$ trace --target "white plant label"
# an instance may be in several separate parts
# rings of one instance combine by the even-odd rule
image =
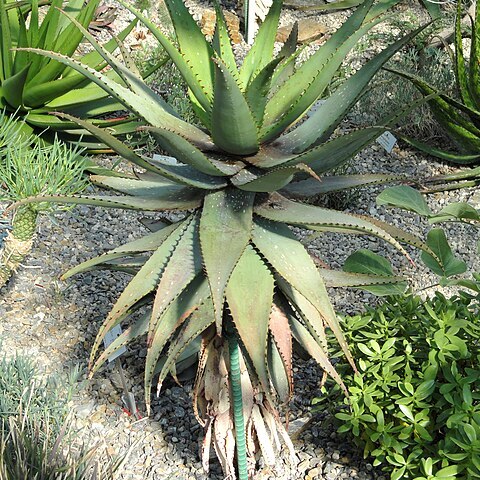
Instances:
[[[122,334],[122,330],[120,324],[118,324],[106,333],[103,342],[106,349],[116,338]],[[126,352],[126,348],[127,347],[123,346],[119,349],[108,358],[109,363],[113,362],[117,358],[124,354]]]
[[[387,131],[381,135],[377,138],[376,142],[382,146],[388,153],[391,153],[394,147],[397,142],[397,139],[391,132]]]

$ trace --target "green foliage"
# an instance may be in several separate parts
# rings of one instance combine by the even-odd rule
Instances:
[[[72,269],[66,275],[98,268],[115,268],[135,274],[101,327],[91,353],[92,374],[107,360],[106,351],[96,358],[106,332],[146,305],[149,309],[107,349],[110,354],[141,335],[147,335],[145,394],[148,409],[154,378],[158,373],[157,392],[170,371],[175,373],[178,358],[200,335],[201,345],[193,402],[205,432],[204,466],[208,466],[210,439],[217,445],[237,445],[237,456],[244,455],[243,441],[235,441],[229,378],[230,359],[224,325],[232,324],[242,348],[238,352],[243,402],[235,405],[236,414],[242,405],[247,439],[247,458],[254,464],[257,445],[261,445],[266,462],[275,466],[275,452],[283,442],[293,464],[293,447],[275,412],[275,400],[288,401],[292,391],[292,341],[298,342],[337,382],[342,383],[325,350],[325,327],[331,328],[349,362],[354,364],[327,293],[324,274],[333,284],[363,286],[403,282],[390,271],[382,273],[321,272],[288,225],[315,230],[374,235],[406,253],[398,240],[435,253],[417,238],[378,221],[287,199],[291,186],[298,192],[308,185],[307,197],[334,190],[387,181],[398,176],[343,176],[339,181],[319,182],[319,176],[343,164],[385,130],[375,126],[330,138],[378,70],[422,29],[415,30],[385,49],[339,86],[315,113],[309,109],[322,96],[350,50],[362,36],[379,23],[388,3],[371,9],[372,1],[365,2],[326,43],[301,65],[296,65],[296,28],[278,55],[274,57],[274,44],[282,2],[275,1],[242,65],[238,68],[221,10],[217,12],[216,32],[210,44],[181,0],[166,0],[179,49],[152,22],[133,7],[123,2],[154,34],[184,79],[197,124],[185,120],[155,91],[149,88],[137,73],[106,52],[77,22],[77,26],[124,82],[123,86],[76,60],[49,50],[28,50],[69,66],[97,84],[150,126],[145,127],[161,149],[177,160],[142,156],[102,128],[70,117],[145,173],[92,176],[94,183],[118,191],[121,195],[63,197],[45,196],[26,199],[21,206],[42,200],[157,211],[179,210],[187,213],[181,220]],[[235,477],[233,448],[216,448],[226,476]]]
[[[0,38],[0,106],[9,115],[22,117],[26,123],[24,130],[29,133],[35,132],[49,138],[54,130],[66,140],[78,141],[80,137],[75,131],[76,125],[48,113],[63,111],[85,118],[92,118],[99,124],[111,127],[113,132],[126,133],[134,131],[137,124],[130,118],[103,120],[98,120],[99,116],[116,112],[121,106],[100,88],[86,81],[84,77],[73,70],[50,59],[38,57],[24,50],[28,48],[44,48],[65,55],[74,55],[85,37],[65,15],[70,15],[86,28],[94,18],[99,0],[89,0],[84,7],[84,0],[70,0],[65,4],[60,0],[54,0],[46,5],[36,0],[29,2],[17,2],[13,0],[0,0],[0,16],[2,28]],[[102,70],[106,64],[101,56],[96,52],[91,52],[78,57],[93,70]],[[84,135],[83,140],[86,146],[92,149],[99,149],[98,142],[88,135]],[[113,39],[104,46],[111,53],[118,47],[117,40]],[[120,43],[132,29],[133,24],[117,35]],[[105,74],[121,83],[121,79],[110,73]]]
[[[442,49],[427,46],[423,44],[405,48],[401,55],[395,57],[388,63],[388,67],[410,73],[420,77],[437,89],[450,95],[454,95],[455,85],[455,78],[451,63],[451,57]],[[365,120],[378,122],[390,112],[403,108],[404,105],[412,103],[419,95],[417,90],[411,82],[403,82],[402,88],[398,88],[398,78],[390,72],[383,70],[374,79],[369,89],[354,108],[354,113],[362,124]],[[401,128],[402,134],[421,139],[425,141],[443,143],[444,132],[435,119],[428,104],[423,104],[414,110],[402,121]]]
[[[299,6],[296,2],[290,4],[287,0],[286,5],[304,11],[320,11],[324,12],[348,9],[362,5],[362,0],[336,0],[328,3],[320,3],[309,5],[303,5]],[[439,4],[436,4],[427,0],[420,0],[420,2],[428,12],[428,13],[432,19],[437,19],[441,16],[442,12]],[[382,4],[388,2],[392,7],[398,3],[398,0],[382,0]]]
[[[436,96],[427,101],[434,117],[457,148],[459,152],[453,152],[433,147],[421,141],[406,137],[402,137],[415,147],[427,153],[452,162],[462,164],[468,164],[476,162],[480,157],[480,25],[480,9],[476,9],[475,17],[472,21],[470,58],[466,60],[463,49],[461,21],[462,15],[462,2],[458,0],[455,27],[455,55],[454,70],[458,93],[457,97],[451,96],[438,89],[419,77],[403,71],[391,70],[409,80],[424,97],[436,94]]]
[[[4,111],[0,116],[0,201],[15,202],[33,195],[48,194],[52,195],[73,194],[81,192],[87,185],[87,181],[83,176],[85,162],[81,155],[83,149],[68,146],[55,139],[52,144],[46,145],[39,142],[32,136],[26,136],[24,132],[25,124],[10,117],[9,118]],[[46,204],[41,203],[30,207],[37,211],[43,211],[51,208]]]
[[[0,480],[34,479],[55,480],[113,480],[122,463],[109,457],[98,458],[101,453],[97,446],[91,448],[75,443],[79,431],[74,431],[69,415],[72,397],[77,392],[79,373],[78,369],[74,369],[66,376],[43,376],[35,363],[26,357],[17,356],[11,359],[2,356],[0,361]]]
[[[41,419],[48,416],[52,424],[59,428],[68,414],[68,404],[76,390],[79,373],[77,369],[73,369],[69,375],[65,378],[50,376],[43,379],[34,362],[27,357],[16,356],[11,359],[1,356],[0,361],[0,421],[4,422],[11,416],[16,414],[21,403],[28,400],[29,404],[28,414],[30,419],[36,418]]]
[[[354,375],[345,363],[338,367],[349,393],[349,400],[336,416],[341,421],[339,430],[353,435],[357,443],[363,447],[365,456],[373,456],[375,465],[380,466],[391,475],[392,480],[405,479],[434,480],[444,478],[471,479],[480,476],[480,405],[479,401],[480,371],[478,364],[480,357],[478,338],[480,331],[478,298],[463,292],[448,299],[438,292],[433,298],[425,300],[411,294],[389,298],[380,306],[361,315],[343,318],[342,323],[347,341],[357,362],[358,372]],[[330,393],[327,398],[316,399],[320,409],[333,398]],[[341,404],[339,389],[336,404]]]

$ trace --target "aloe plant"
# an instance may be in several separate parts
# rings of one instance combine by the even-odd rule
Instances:
[[[62,15],[59,9],[63,7],[63,0],[54,0],[47,6],[42,6],[38,0],[33,0],[27,3],[8,0],[0,0],[0,107],[12,115],[21,116],[26,121],[24,128],[27,134],[44,132],[44,137],[54,130],[66,140],[78,141],[82,134],[84,145],[92,149],[102,148],[97,141],[91,138],[86,131],[80,131],[75,123],[50,115],[50,112],[63,111],[80,117],[93,119],[97,125],[108,126],[118,133],[126,133],[134,131],[138,124],[129,117],[101,120],[96,117],[114,112],[120,109],[121,105],[106,94],[104,90],[93,83],[86,81],[85,77],[74,70],[57,62],[17,49],[22,48],[43,48],[67,55],[75,55],[84,35]],[[70,0],[63,8],[86,28],[94,17],[100,0],[89,0],[84,7],[84,0]],[[96,51],[78,57],[82,62],[96,70],[102,69],[107,65]],[[112,53],[133,28],[133,23],[119,34],[117,39],[111,39],[104,48]],[[113,73],[104,73],[115,81],[122,81]]]
[[[274,465],[276,451],[286,446],[288,462],[294,463],[293,447],[277,414],[276,402],[288,403],[293,391],[292,342],[300,344],[338,384],[342,382],[326,355],[325,328],[332,329],[347,359],[354,365],[327,293],[326,286],[360,286],[397,284],[399,277],[340,272],[319,268],[288,225],[314,230],[373,235],[387,241],[406,254],[399,241],[429,250],[419,239],[385,223],[292,200],[334,190],[397,179],[397,175],[318,177],[343,163],[385,131],[379,126],[330,137],[378,69],[417,33],[408,34],[374,58],[336,90],[314,113],[310,108],[320,98],[347,54],[361,36],[381,21],[371,10],[372,0],[361,6],[331,38],[300,66],[296,66],[296,28],[276,57],[272,56],[282,1],[275,1],[241,67],[237,67],[222,12],[217,8],[217,25],[212,44],[207,41],[181,0],[166,0],[180,47],[178,51],[160,30],[132,6],[123,4],[150,28],[186,80],[193,108],[204,129],[183,121],[139,76],[104,50],[75,19],[71,20],[124,81],[124,86],[76,60],[52,51],[28,50],[68,65],[99,85],[145,122],[160,147],[175,158],[145,158],[104,130],[88,122],[68,116],[139,168],[133,175],[91,176],[94,182],[124,195],[56,196],[29,198],[20,205],[46,200],[140,210],[185,212],[181,221],[161,224],[152,233],[73,268],[63,278],[93,269],[110,268],[125,271],[134,275],[101,327],[91,353],[91,372],[95,373],[115,350],[146,333],[148,349],[145,372],[145,397],[148,411],[154,378],[158,373],[157,392],[169,372],[176,372],[176,363],[194,343],[200,343],[194,393],[194,411],[205,430],[203,457],[206,470],[212,442],[226,475],[236,479],[235,458],[238,464],[238,478],[245,479],[253,473],[258,447],[269,465]],[[147,310],[97,358],[105,333],[147,304]]]
[[[391,71],[411,81],[424,97],[437,94],[427,102],[435,118],[445,131],[449,138],[457,148],[456,152],[448,151],[425,143],[416,139],[403,136],[401,137],[416,148],[426,153],[451,162],[461,164],[471,164],[480,161],[480,8],[476,8],[475,18],[471,18],[471,43],[470,56],[467,63],[464,54],[462,40],[462,2],[458,1],[455,25],[455,38],[454,69],[459,99],[450,96],[437,90],[437,89],[420,78],[407,72],[390,69]]]

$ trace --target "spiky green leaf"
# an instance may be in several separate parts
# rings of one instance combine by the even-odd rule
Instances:
[[[256,373],[265,391],[270,392],[270,385],[267,367],[267,350],[268,328],[273,299],[274,285],[273,275],[260,257],[251,246],[248,246],[243,253],[233,271],[226,289],[226,300],[240,338],[251,360]]]
[[[220,334],[222,322],[224,294],[230,275],[250,240],[252,224],[252,211],[254,195],[250,193],[240,191],[233,188],[229,188],[218,192],[209,193],[205,198],[200,223],[200,239],[203,261],[212,294],[217,329]]]
[[[257,127],[252,113],[239,86],[232,74],[227,67],[218,57],[215,61],[215,76],[214,95],[212,111],[212,122],[211,131],[213,140],[216,145],[227,152],[237,155],[249,155],[257,152],[259,147],[257,136]]]

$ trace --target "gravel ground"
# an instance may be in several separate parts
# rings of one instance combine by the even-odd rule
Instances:
[[[79,275],[64,283],[58,276],[70,267],[110,249],[139,237],[147,231],[139,220],[145,216],[137,213],[80,206],[47,218],[42,218],[33,253],[4,291],[0,299],[0,337],[3,351],[10,355],[16,352],[32,356],[48,371],[63,371],[76,364],[84,366],[98,328],[129,278],[119,273],[96,272]],[[131,453],[122,477],[126,480],[144,479],[163,480],[171,478],[180,480],[223,479],[219,465],[213,458],[210,477],[203,475],[198,453],[202,433],[193,416],[190,403],[191,386],[188,382],[181,387],[172,382],[167,383],[160,397],[153,402],[151,417],[135,420],[122,410],[120,375],[112,366],[105,366],[92,380],[87,382],[74,403],[78,427],[87,427],[92,439],[100,439],[106,443],[108,453],[123,455],[131,446]],[[375,470],[345,438],[336,435],[327,416],[320,416],[309,423],[295,443],[299,459],[298,472],[284,479],[384,479],[382,473]],[[359,248],[368,248],[391,259],[396,273],[409,277],[413,290],[423,289],[424,295],[435,291],[426,287],[436,282],[423,266],[416,250],[408,250],[415,262],[415,267],[388,245],[372,238],[332,234],[323,234],[308,247],[333,267],[338,269],[348,255]],[[380,147],[375,145],[360,154],[353,160],[351,168],[356,172],[403,172],[412,176],[444,173],[452,169],[425,159],[409,151],[397,148],[389,155]],[[335,196],[327,204],[352,212],[372,215],[423,236],[428,230],[428,224],[416,216],[375,206],[374,198],[381,188],[375,187]],[[311,417],[310,403],[312,398],[319,395],[320,371],[313,362],[299,360],[295,369],[296,390],[291,406],[290,416],[294,429]],[[468,263],[469,271],[480,271],[476,250],[478,235],[474,227],[452,224],[445,227],[453,249]],[[145,345],[140,343],[128,349],[122,360],[128,385],[137,400],[140,413],[144,412],[142,367],[146,353]],[[331,290],[332,299],[339,312],[352,313],[377,300],[369,294],[357,290]],[[430,195],[428,202],[435,211],[451,201],[475,201],[474,189]],[[321,17],[332,26],[337,25],[346,17],[344,12]],[[282,24],[289,23],[294,14],[288,9],[282,17]],[[266,469],[257,478],[271,478]]]
[[[48,371],[62,371],[75,364],[85,365],[91,345],[99,326],[127,281],[127,276],[119,273],[95,272],[80,275],[66,282],[58,280],[60,273],[82,261],[142,235],[146,230],[139,221],[143,216],[136,213],[81,206],[70,211],[53,215],[54,222],[47,218],[42,219],[32,255],[3,293],[0,303],[0,335],[5,353],[19,352],[33,357]],[[74,403],[78,425],[87,427],[94,439],[104,439],[111,454],[122,453],[135,443],[123,479],[222,479],[219,465],[212,459],[212,472],[208,478],[202,473],[198,453],[201,431],[192,414],[190,403],[191,384],[187,383],[181,388],[172,382],[154,402],[151,418],[136,421],[122,411],[120,376],[114,369],[106,366],[88,383]],[[330,480],[340,478],[381,479],[382,475],[361,459],[357,450],[334,432],[327,418],[317,418],[295,443],[300,461],[297,472],[295,479],[322,478]],[[390,258],[396,271],[408,277],[414,290],[425,287],[435,282],[418,260],[418,251],[410,251],[415,267],[384,243],[364,237],[325,234],[312,243],[311,248],[333,267],[340,267],[345,257],[358,248],[367,247]],[[353,163],[359,171],[403,171],[410,174],[444,172],[447,168],[397,149],[390,156],[375,146],[357,156]],[[412,215],[376,207],[374,201],[377,188],[369,188],[335,201],[347,211],[370,214],[421,235],[428,231],[428,225]],[[291,406],[290,419],[300,419],[300,425],[311,416],[310,401],[318,392],[321,373],[314,363],[298,360],[296,370],[296,392]],[[479,235],[473,227],[451,223],[446,230],[455,252],[468,262],[470,271],[480,271],[474,248]],[[122,359],[129,387],[136,397],[140,412],[144,412],[143,403],[142,367],[146,353],[144,344],[140,343],[128,350]],[[352,313],[375,301],[371,295],[359,291],[334,289],[330,292],[338,311]],[[434,210],[451,201],[472,201],[474,191],[462,191],[431,195],[428,202]],[[268,472],[264,472],[261,478],[269,478]]]

